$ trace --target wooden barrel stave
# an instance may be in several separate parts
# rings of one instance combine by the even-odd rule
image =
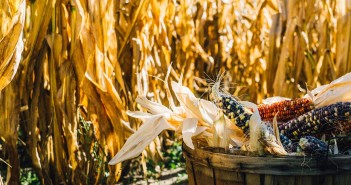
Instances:
[[[299,185],[313,185],[317,184],[326,185],[346,185],[351,184],[351,156],[323,157],[318,158],[306,157],[253,157],[211,152],[200,149],[193,150],[183,145],[183,154],[186,160],[187,171],[190,185],[224,185],[228,184],[249,185]]]

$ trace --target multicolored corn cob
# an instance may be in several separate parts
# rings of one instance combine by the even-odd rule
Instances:
[[[215,99],[215,102],[218,107],[222,109],[225,115],[234,123],[246,133],[249,129],[249,121],[253,113],[248,109],[238,102],[237,101],[234,97],[228,95],[222,94],[221,95],[221,96]]]
[[[254,112],[250,110],[241,104],[233,97],[227,94],[220,90],[220,85],[223,78],[221,75],[213,85],[211,89],[211,93],[210,96],[211,98],[219,108],[223,110],[223,112],[233,123],[244,131],[244,133],[248,133],[249,127],[249,123],[250,119]]]
[[[326,154],[328,150],[328,145],[324,142],[314,137],[310,136],[306,136],[306,137],[300,139],[299,144],[300,148],[301,146],[302,151],[306,153],[307,154]]]
[[[338,102],[338,103],[316,109],[313,110],[300,116],[285,123],[282,123],[278,126],[281,133],[291,139],[297,139],[303,136],[311,135],[315,135],[318,133],[322,133],[322,131],[332,127],[339,123],[347,121],[351,119],[351,102]]]
[[[307,136],[302,138],[300,138],[299,142],[295,142],[293,143],[290,139],[285,136],[281,134],[280,133],[280,138],[284,148],[287,152],[303,152],[307,154],[325,154],[327,151],[327,144],[324,142],[315,137],[311,136]]]
[[[331,133],[335,134],[333,135],[338,135],[342,134],[340,135],[350,134],[351,132],[351,119],[344,122],[341,122],[335,125],[335,126],[331,131]]]
[[[293,148],[293,142],[287,137],[281,134],[280,135],[280,140],[284,148],[287,152],[294,152],[292,148]]]
[[[271,104],[264,104],[258,105],[258,109],[262,120],[267,121],[272,121],[275,115],[277,114],[277,121],[280,122],[287,121],[299,116],[313,109],[313,103],[311,99],[307,98],[297,98],[299,99],[291,100],[286,100],[278,102]]]

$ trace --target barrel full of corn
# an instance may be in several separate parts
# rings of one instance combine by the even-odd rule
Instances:
[[[186,160],[186,168],[188,176],[189,185],[267,185],[275,184],[288,185],[349,185],[351,182],[351,156],[322,156],[316,157],[298,156],[276,157],[254,157],[229,153],[225,153],[217,149],[196,148],[193,150],[183,144],[183,155]]]

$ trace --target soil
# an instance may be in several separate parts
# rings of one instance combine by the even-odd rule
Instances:
[[[121,182],[116,185],[124,185],[128,184],[133,185],[188,185],[188,177],[184,168],[176,168],[178,169],[166,170],[162,171],[160,177],[156,179],[144,179],[141,177],[133,177],[138,180],[136,181],[131,183],[130,180],[132,179],[123,179],[122,182]]]

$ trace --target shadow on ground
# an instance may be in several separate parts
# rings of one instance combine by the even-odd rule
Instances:
[[[188,177],[184,168],[176,168],[178,169],[166,170],[161,172],[161,176],[159,178],[155,179],[145,179],[138,177],[133,177],[138,180],[134,181],[136,182],[131,182],[130,179],[123,179],[122,182],[121,182],[116,185],[124,185],[128,184],[133,185],[188,185]]]

